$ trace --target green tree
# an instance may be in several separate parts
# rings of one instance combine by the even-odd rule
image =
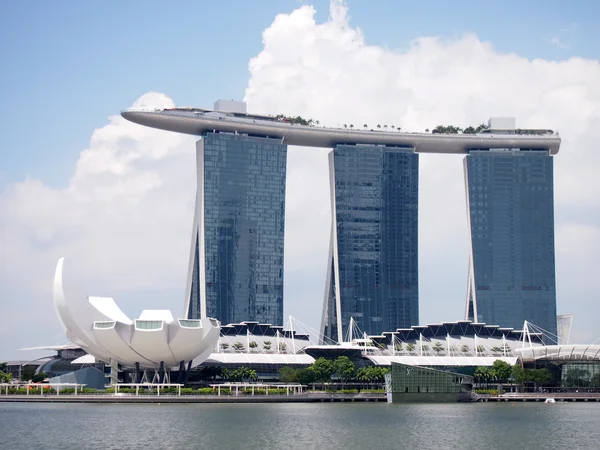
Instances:
[[[522,386],[526,379],[525,375],[525,371],[523,367],[519,364],[515,364],[512,368],[511,371],[512,377],[515,383],[519,384],[522,388]]]
[[[436,342],[432,347],[436,354],[438,354],[444,350],[444,349],[443,345],[439,342]]]
[[[280,368],[279,373],[279,378],[281,382],[286,383],[293,383],[298,382],[297,373],[296,375],[296,370],[288,366],[284,366]]]
[[[38,383],[44,381],[48,376],[48,374],[44,372],[39,372],[33,376],[32,380],[34,383]]]
[[[412,353],[415,349],[415,345],[412,343],[410,343],[406,345],[406,350],[410,353]]]
[[[351,380],[355,375],[356,370],[353,362],[346,356],[340,356],[334,361],[334,366],[335,374],[344,382]]]
[[[363,382],[370,383],[374,383],[383,382],[385,374],[388,370],[380,366],[369,366],[357,370],[355,376],[356,380]]]
[[[335,371],[334,364],[329,360],[322,357],[316,360],[311,366],[311,368],[314,374],[314,381],[329,381],[331,377]]]
[[[467,345],[465,344],[461,346],[461,352],[464,354],[466,354],[470,351],[470,347]]]
[[[233,345],[233,349],[234,349],[239,352],[244,351],[245,347],[241,342],[235,342]]]
[[[225,351],[226,350],[229,348],[229,344],[225,343],[221,343],[220,346],[221,350]]]
[[[230,375],[230,379],[234,381],[239,381],[250,380],[255,381],[258,379],[256,371],[248,368],[249,367],[242,366],[233,371]]]
[[[7,373],[8,371],[7,366],[7,362],[3,362],[1,363],[0,364],[0,372]]]
[[[478,383],[486,383],[492,380],[493,379],[493,375],[492,371],[490,367],[484,366],[479,366],[475,371],[474,375],[475,379]]]
[[[271,349],[271,345],[272,345],[271,341],[264,341],[263,346],[264,350],[269,351]]]
[[[26,366],[22,368],[21,375],[21,381],[28,381],[32,379],[34,377],[36,368],[32,366]]]
[[[550,373],[547,368],[543,368],[539,369],[534,369],[526,370],[526,377],[527,381],[531,381],[538,385],[538,384],[542,385],[550,381],[551,381],[552,377]]]
[[[4,372],[2,371],[0,371],[0,383],[7,383],[11,381],[12,379],[12,375]]]
[[[492,365],[492,370],[498,382],[504,383],[507,382],[511,375],[511,366],[507,363],[501,360],[496,360]]]
[[[223,380],[229,380],[230,378],[230,373],[229,369],[225,368],[226,367],[221,367],[220,369],[219,378]]]
[[[395,351],[400,352],[403,350],[403,346],[402,343],[398,343],[394,345],[394,347]]]
[[[479,345],[475,348],[477,348],[477,352],[480,353],[484,353],[485,351],[485,347],[483,345]]]
[[[316,380],[314,371],[310,367],[308,368],[297,369],[296,372],[296,379],[298,383],[306,385],[312,383]]]
[[[365,131],[368,127],[367,123],[366,125],[365,123],[363,126],[365,129]]]
[[[460,128],[455,126],[449,125],[448,126],[438,125],[432,131],[432,133],[437,134],[457,134],[461,132],[463,130]]]
[[[478,133],[489,128],[487,124],[482,123],[476,127],[475,132]]]
[[[252,349],[256,349],[258,347],[258,343],[254,341],[250,341],[252,342],[249,342],[249,348]]]
[[[287,348],[287,346],[285,342],[280,342],[279,345],[279,351],[285,352]]]

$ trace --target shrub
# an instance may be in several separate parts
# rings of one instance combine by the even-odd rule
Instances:
[[[209,387],[207,388],[199,388],[195,393],[198,395],[211,395],[216,394],[216,390],[212,390],[214,389]]]
[[[498,395],[498,391],[495,389],[477,389],[473,391],[477,394],[488,395],[492,396],[496,396]]]

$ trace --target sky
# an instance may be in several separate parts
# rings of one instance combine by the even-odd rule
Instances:
[[[211,107],[218,98],[246,100],[250,112],[291,114],[315,118],[323,124],[392,124],[408,131],[422,131],[440,124],[477,125],[492,116],[515,116],[518,126],[557,129],[564,141],[555,162],[555,199],[558,313],[574,313],[572,341],[588,343],[600,338],[600,324],[594,317],[599,292],[595,282],[600,253],[600,157],[596,149],[600,136],[600,31],[596,25],[600,4],[594,1],[465,2],[427,1],[278,1],[244,2],[147,1],[143,3],[108,1],[96,3],[67,1],[56,3],[38,1],[6,2],[0,15],[0,136],[0,360],[29,359],[39,355],[18,348],[66,342],[52,305],[52,278],[57,258],[66,256],[65,271],[86,294],[112,296],[131,317],[148,308],[168,309],[182,315],[195,189],[194,138],[142,127],[122,120],[118,112],[133,105]],[[468,267],[468,241],[461,155],[421,155],[419,228],[420,318],[421,324],[463,319]],[[285,313],[318,329],[323,298],[330,226],[327,150],[289,147],[286,196]]]

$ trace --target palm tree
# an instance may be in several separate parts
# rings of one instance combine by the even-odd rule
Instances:
[[[385,125],[383,127],[386,131],[388,127],[389,126]]]
[[[243,351],[245,347],[244,346],[241,342],[235,342],[233,345],[233,349],[235,349],[237,351]]]
[[[220,346],[223,351],[227,349],[228,347],[229,349],[229,344],[225,343],[221,343]]]
[[[267,351],[269,351],[271,348],[271,341],[264,341],[263,346],[263,348]]]
[[[381,125],[379,123],[377,126],[378,129],[381,129]]]
[[[343,128],[347,128],[347,124],[342,125],[345,127]]]
[[[393,125],[391,125],[391,129],[395,129],[395,126]]]
[[[369,125],[365,124],[363,126],[365,130],[369,127],[367,126]]]
[[[355,128],[354,127],[353,124],[350,124],[349,127],[351,129]]]
[[[436,342],[432,347],[434,351],[438,354],[443,351],[443,346],[440,342]]]

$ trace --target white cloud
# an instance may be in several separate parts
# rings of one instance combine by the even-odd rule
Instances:
[[[328,125],[347,124],[361,125],[393,124],[409,131],[421,131],[439,124],[476,125],[493,116],[515,116],[519,126],[557,129],[564,140],[555,162],[558,312],[574,312],[576,327],[600,336],[600,328],[590,314],[596,301],[593,289],[594,267],[586,262],[598,258],[600,212],[597,203],[600,182],[595,174],[600,168],[600,157],[595,147],[600,138],[600,63],[576,58],[558,62],[526,59],[515,54],[502,54],[472,34],[448,41],[429,36],[413,40],[405,51],[395,51],[367,44],[360,29],[349,27],[345,4],[332,1],[329,21],[319,24],[314,21],[314,7],[304,6],[289,14],[280,14],[263,35],[264,50],[249,64],[251,75],[246,95],[250,110],[262,113],[281,112],[315,118]],[[463,313],[468,255],[462,163],[461,156],[422,155],[420,177],[420,301],[422,322],[459,319]],[[302,170],[290,165],[289,171],[304,199],[311,197],[314,210],[320,211],[329,205],[327,173],[320,170],[325,158],[306,149],[292,150],[304,161]],[[304,302],[317,305],[323,295],[319,285],[296,301],[292,291],[288,297],[288,311],[300,315]],[[318,220],[303,229],[308,253],[312,236],[318,236],[319,245],[328,239],[328,228]],[[301,253],[290,253],[285,255],[290,278],[301,277],[304,269],[297,266]],[[288,204],[289,218],[307,213]],[[319,264],[326,255],[326,248],[320,248]]]
[[[594,145],[600,140],[600,63],[578,58],[557,62],[525,59],[515,54],[503,54],[471,34],[449,41],[427,36],[416,40],[400,52],[366,44],[362,31],[348,25],[346,6],[334,1],[328,22],[316,24],[312,6],[302,6],[289,14],[280,14],[263,34],[264,48],[250,63],[251,75],[246,93],[250,112],[283,113],[313,117],[325,124],[393,125],[417,132],[443,123],[464,126],[481,123],[491,116],[515,115],[519,126],[559,129],[564,145],[555,161],[558,288],[560,313],[573,312],[582,336],[600,336],[600,329],[592,313],[596,300],[594,284],[598,248],[600,215],[598,204],[600,158]],[[177,311],[182,307],[195,184],[193,138],[154,130],[111,117],[108,123],[94,132],[88,149],[82,151],[67,189],[51,189],[39,180],[28,179],[8,186],[0,193],[0,283],[4,312],[0,334],[0,354],[6,354],[19,346],[43,343],[60,330],[52,311],[50,287],[54,264],[59,256],[69,256],[89,293],[144,292],[144,296],[131,294],[123,308],[137,312],[150,296],[156,302],[157,292],[170,292],[161,305]],[[421,322],[456,320],[463,315],[468,249],[461,156],[422,155],[420,164],[420,244]],[[320,319],[330,229],[327,154],[323,149],[289,148],[286,231],[286,311],[316,327]],[[136,106],[172,106],[172,100],[161,94],[151,93],[141,97]],[[31,333],[23,337],[20,318],[27,317]]]

